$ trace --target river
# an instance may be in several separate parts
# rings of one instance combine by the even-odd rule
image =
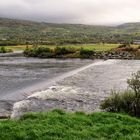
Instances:
[[[23,99],[23,96],[20,95],[25,95],[26,97],[26,93],[34,91],[34,90],[38,84],[43,83],[49,83],[52,79],[62,75],[67,72],[89,64],[93,62],[92,60],[87,60],[73,59],[75,60],[69,59],[65,60],[53,59],[39,59],[20,57],[0,57],[0,100],[16,100]],[[40,87],[38,85],[38,91]],[[15,94],[16,96],[16,97],[14,96]]]
[[[67,110],[72,111],[83,111],[88,112],[99,111],[99,107],[102,100],[110,95],[110,90],[125,90],[127,87],[127,79],[131,77],[131,74],[140,70],[140,61],[138,60],[91,60],[69,59],[64,60],[60,59],[40,59],[20,57],[0,57],[0,108],[1,106],[0,115],[4,112],[11,110],[11,106],[8,104],[10,101],[14,102],[19,101],[24,99],[24,101],[17,103],[19,105],[15,105],[15,116],[24,110],[25,112],[36,111],[47,111],[54,108],[58,108]]]

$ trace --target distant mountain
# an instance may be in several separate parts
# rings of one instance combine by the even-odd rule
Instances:
[[[5,43],[10,44],[10,43],[17,44],[24,44],[27,42],[32,43],[36,41],[46,44],[51,44],[56,43],[54,44],[61,43],[90,43],[103,42],[107,42],[111,43],[120,42],[128,40],[140,39],[140,23],[128,23],[120,25],[115,27],[105,26],[86,25],[78,24],[58,24],[41,22],[37,22],[22,20],[0,18],[0,42],[1,44]]]
[[[120,29],[121,33],[123,31],[125,33],[140,33],[140,22],[135,22],[137,23],[127,23],[117,26],[118,32]]]
[[[126,23],[116,26],[118,27],[122,27],[120,28],[127,27],[131,27],[138,26],[136,27],[140,26],[140,22],[136,22],[132,23]]]

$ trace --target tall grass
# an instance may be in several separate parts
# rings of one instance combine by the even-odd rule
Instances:
[[[132,78],[130,79],[128,79],[127,83],[128,83],[130,90],[126,90],[125,92],[119,92],[113,91],[111,96],[104,100],[101,104],[101,109],[104,109],[110,112],[119,112],[128,113],[128,114],[133,116],[140,117],[140,71],[139,71],[136,73],[132,74]]]

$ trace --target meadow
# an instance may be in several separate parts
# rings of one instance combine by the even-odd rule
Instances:
[[[58,47],[63,47],[75,49],[80,50],[82,48],[86,50],[102,51],[107,51],[118,47],[120,45],[118,44],[104,44],[100,43],[102,44],[87,44],[73,45],[63,45]],[[57,46],[50,46],[44,45],[44,47],[47,46],[45,47],[50,47],[50,48],[54,47],[54,48]]]
[[[97,44],[85,44],[73,45],[69,44],[71,45],[59,45],[58,47],[63,47],[75,49],[79,50],[79,49],[83,48],[87,50],[102,51],[109,51],[109,50],[117,48],[120,44],[105,44],[99,43]],[[27,46],[27,45],[18,45],[16,46],[6,46],[7,49],[10,49],[14,51],[18,51],[25,50]],[[38,46],[50,48],[52,49],[57,47],[56,45],[40,45]],[[139,46],[137,45],[130,45],[135,48]],[[28,47],[31,48],[34,46],[32,45],[28,45]]]
[[[100,113],[86,114],[81,112],[71,113],[67,113],[63,111],[59,110],[55,110],[50,112],[44,113],[32,113],[24,115],[20,120],[6,120],[0,121],[0,139],[3,140],[47,140],[90,140],[94,139],[99,140],[118,140],[116,139],[123,140],[136,140],[140,139],[140,120],[136,118],[125,115],[118,114],[112,113]]]
[[[18,45],[14,46],[5,46],[6,49],[9,49],[15,51],[22,51],[26,49],[26,45]],[[32,47],[32,45],[29,45],[29,47]]]

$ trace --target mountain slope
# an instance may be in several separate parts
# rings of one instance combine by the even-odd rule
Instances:
[[[0,38],[1,42],[15,43],[19,44],[23,43],[24,44],[27,42],[31,43],[35,41],[37,41],[45,43],[87,43],[106,42],[118,42],[133,39],[139,39],[140,37],[140,23],[129,23],[117,26],[117,27],[98,26],[92,25],[72,24],[55,24],[51,23],[37,22],[22,20],[0,18]]]

